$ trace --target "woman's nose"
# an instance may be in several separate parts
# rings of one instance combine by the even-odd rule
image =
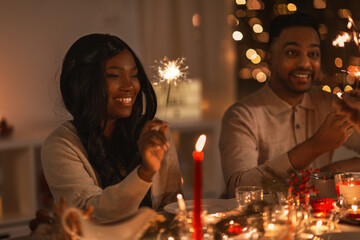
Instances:
[[[123,80],[120,86],[120,90],[123,91],[129,91],[133,89],[134,87],[132,83],[130,78],[125,78],[124,81]]]

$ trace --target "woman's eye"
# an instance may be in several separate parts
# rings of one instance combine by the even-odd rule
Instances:
[[[109,73],[105,75],[109,78],[114,78],[121,77],[117,74]]]
[[[132,78],[138,78],[140,76],[137,74],[135,74],[130,77]]]

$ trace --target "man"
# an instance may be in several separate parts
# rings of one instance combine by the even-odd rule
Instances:
[[[326,166],[331,170],[331,160],[334,150],[344,144],[360,153],[360,137],[358,133],[353,134],[354,130],[347,116],[333,110],[332,101],[337,97],[312,86],[313,82],[319,78],[321,65],[320,37],[318,31],[318,23],[315,18],[306,14],[296,13],[291,15],[280,15],[271,22],[269,38],[269,51],[266,57],[271,71],[271,78],[265,86],[230,107],[224,115],[219,145],[221,156],[223,172],[229,197],[233,197],[235,187],[241,185],[260,185],[263,177],[271,178],[275,176],[283,178],[288,178],[290,172],[311,167],[320,169]],[[353,159],[345,163],[353,166]],[[341,170],[337,164],[337,171]]]

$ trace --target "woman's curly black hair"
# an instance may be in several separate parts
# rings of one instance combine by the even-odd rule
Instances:
[[[80,38],[69,49],[63,61],[60,79],[60,88],[64,105],[73,117],[73,123],[88,154],[89,161],[97,172],[101,180],[101,186],[104,188],[110,185],[117,183],[124,178],[123,171],[129,172],[142,162],[136,143],[139,137],[141,131],[146,121],[153,119],[157,108],[156,95],[140,61],[132,49],[123,41],[119,38],[115,36],[107,34],[91,34]],[[140,84],[140,91],[133,106],[131,115],[127,118],[117,119],[115,128],[111,136],[111,140],[107,140],[104,136],[104,127],[107,121],[108,90],[104,75],[104,65],[107,60],[116,55],[125,49],[129,50],[133,56],[138,69],[138,77]]]

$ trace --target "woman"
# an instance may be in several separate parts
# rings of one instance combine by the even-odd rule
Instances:
[[[105,34],[90,34],[79,39],[71,46],[64,59],[60,79],[60,87],[63,100],[65,106],[74,119],[63,123],[47,138],[42,147],[41,156],[44,173],[55,201],[59,203],[60,197],[65,197],[68,203],[82,209],[90,206],[94,207],[94,216],[98,222],[107,222],[117,220],[134,214],[140,206],[148,206],[160,211],[166,204],[176,201],[176,194],[182,191],[180,174],[176,151],[167,124],[157,120],[153,120],[157,106],[155,93],[138,58],[130,47],[116,36]]]

